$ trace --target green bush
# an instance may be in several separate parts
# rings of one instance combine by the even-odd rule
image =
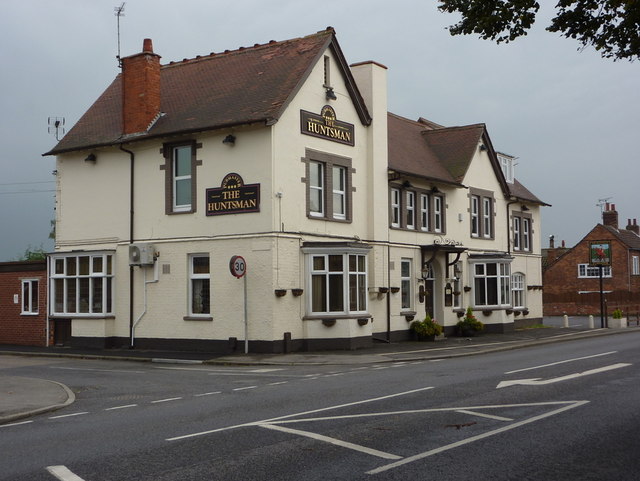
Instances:
[[[440,335],[443,331],[443,327],[434,320],[432,320],[430,316],[427,315],[423,321],[415,320],[410,325],[410,329],[415,332],[418,337],[428,337]]]
[[[620,309],[615,309],[612,314],[613,319],[621,319],[623,316],[623,311]]]
[[[475,317],[471,307],[468,307],[466,311],[465,316],[456,324],[460,331],[482,331],[484,328],[484,324]]]

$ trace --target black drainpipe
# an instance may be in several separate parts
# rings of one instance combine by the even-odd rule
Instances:
[[[120,144],[119,146],[120,150],[129,154],[130,158],[130,208],[129,231],[129,245],[133,244],[134,240],[134,167],[135,153],[125,148]],[[129,313],[130,321],[129,319],[130,337],[130,348],[134,348],[133,341],[133,327],[134,305],[134,267],[129,265]]]
[[[511,226],[510,216],[510,212],[509,207],[514,204],[518,204],[518,201],[512,201],[507,203],[506,209],[507,217],[507,237],[508,245],[507,254],[510,255],[511,253],[511,236],[510,232],[512,225]]]

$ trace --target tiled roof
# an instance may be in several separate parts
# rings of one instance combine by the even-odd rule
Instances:
[[[370,118],[336,40],[333,28],[312,35],[279,42],[272,41],[266,44],[170,63],[161,67],[161,116],[148,132],[135,138],[148,138],[185,132],[195,132],[259,122],[269,124],[277,120],[322,53],[329,47],[344,68],[347,86],[363,123],[368,123]],[[122,138],[122,115],[121,74],[114,81],[59,143],[46,155],[115,144],[128,140]]]
[[[539,204],[541,205],[550,206],[550,204],[545,203],[532,193],[523,185],[515,178],[513,184],[508,184],[509,191],[512,196],[523,201],[526,201]]]
[[[613,234],[617,238],[627,246],[628,248],[636,250],[640,250],[640,236],[634,232],[630,230],[624,229],[617,229],[611,226],[603,225],[603,227]]]
[[[459,127],[451,127],[424,131],[423,135],[425,139],[454,179],[459,182],[462,182],[472,159],[477,151],[478,145],[485,131],[485,124],[476,124],[472,125]]]

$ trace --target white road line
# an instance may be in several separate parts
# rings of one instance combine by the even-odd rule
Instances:
[[[378,474],[382,472],[432,456],[439,453],[443,452],[483,439],[517,428],[578,407],[588,403],[590,401],[576,401],[569,405],[550,412],[545,413],[501,428],[478,435],[447,445],[406,458],[401,460],[375,469],[367,472],[367,474]]]
[[[32,423],[34,421],[21,421],[23,422],[19,422],[8,424],[6,424],[0,425],[0,428],[2,428],[14,426],[26,424]]]
[[[169,402],[171,401],[180,400],[184,398],[182,397],[175,397],[173,398],[169,398],[158,400],[151,401],[152,404],[159,403]]]
[[[287,381],[278,381],[280,382],[275,382],[269,383],[267,384],[271,386],[278,385],[286,384],[289,382]]]
[[[233,391],[240,391],[252,389],[256,389],[258,386],[249,386],[245,387],[242,387],[233,389]]]
[[[503,381],[498,384],[496,388],[498,389],[516,385],[530,385],[537,386],[544,385],[571,380],[582,377],[630,366],[633,364],[625,363],[618,363],[612,365],[577,373],[567,375],[555,378],[546,379],[546,380],[538,378],[529,379],[511,380]]]
[[[619,351],[612,351],[609,352],[576,358],[541,365],[505,372],[504,374],[510,374],[543,368],[571,362],[604,356],[613,354]]]
[[[79,413],[75,413],[63,415],[49,417],[48,419],[58,419],[62,418],[78,416],[82,415],[89,414],[88,412],[77,412]]]
[[[57,466],[50,466],[46,468],[47,471],[61,481],[83,481],[83,479],[73,473],[67,468],[64,466],[61,465]]]
[[[69,367],[49,366],[50,369],[68,370],[77,371],[84,371],[101,372],[124,373],[146,374],[146,371],[124,370],[105,369],[91,368],[75,368]]]
[[[104,409],[105,411],[109,411],[123,409],[134,407],[136,407],[139,405],[137,404],[128,404],[130,405],[125,405],[117,406],[109,408]]]
[[[337,439],[314,433],[292,429],[270,424],[261,424],[260,427],[306,437],[357,451],[363,453],[386,459],[397,460],[403,458],[400,456],[380,451],[363,446],[343,441]]]
[[[222,392],[220,391],[216,391],[214,392],[209,392],[205,393],[195,394],[194,397],[199,397],[212,395],[216,394],[220,394]]]
[[[302,412],[292,414],[264,420],[246,423],[224,427],[201,432],[168,438],[165,441],[175,441],[214,433],[243,427],[254,426],[290,418],[300,416],[331,410],[363,404],[397,397],[405,395],[412,394],[429,390],[434,389],[434,387],[429,386],[399,393],[348,403]]]
[[[467,410],[456,410],[456,412],[457,412],[470,415],[475,416],[491,419],[502,421],[513,421],[513,419],[499,416],[485,414]]]

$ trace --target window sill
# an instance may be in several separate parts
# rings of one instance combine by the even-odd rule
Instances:
[[[37,316],[40,314],[37,312],[21,312],[20,315],[23,316],[29,316],[34,317],[32,316]]]
[[[323,216],[318,216],[310,214],[308,214],[307,217],[312,220],[316,220],[323,221],[341,223],[350,223],[353,221],[352,220],[348,218],[344,219],[329,217]]]
[[[325,320],[328,319],[351,319],[368,318],[372,318],[372,315],[368,313],[356,314],[326,313],[328,314],[314,314],[308,315],[303,317],[303,321]]]
[[[188,321],[213,321],[213,317],[209,316],[185,316],[184,315],[183,320]]]
[[[49,318],[54,319],[96,319],[109,320],[113,320],[117,317],[114,315],[88,314],[77,313],[69,314],[55,313],[49,316]]]

